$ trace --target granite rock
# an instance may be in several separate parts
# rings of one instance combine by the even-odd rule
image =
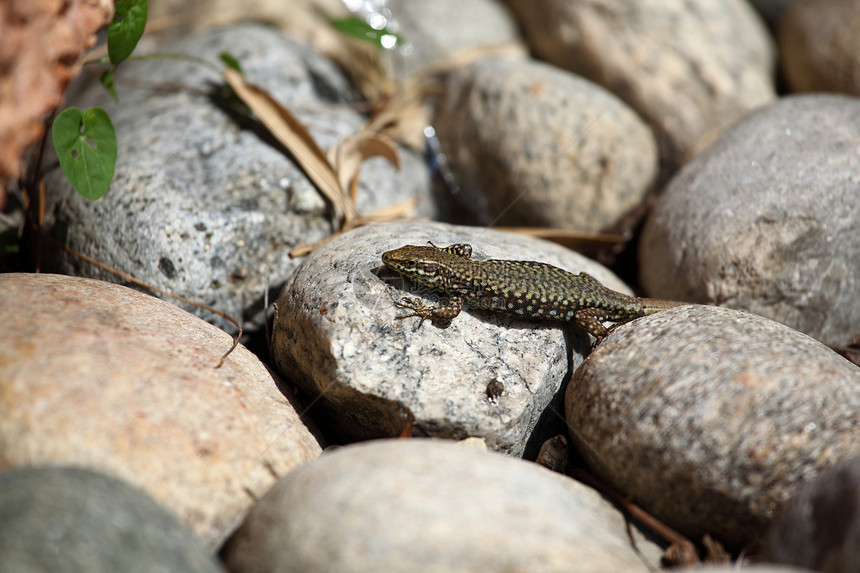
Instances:
[[[758,16],[745,0],[707,1],[646,0],[632,3],[626,0],[591,0],[572,2],[565,0],[506,0],[519,19],[530,47],[538,57],[588,78],[617,95],[640,114],[666,142],[670,161],[678,163],[695,152],[701,142],[753,109],[776,98],[773,83],[774,52],[769,35]]]
[[[565,71],[534,60],[484,59],[451,73],[434,107],[433,123],[453,174],[457,177],[463,202],[471,206],[480,221],[489,224],[544,226],[595,232],[613,224],[628,210],[641,202],[657,174],[657,145],[649,128],[624,103],[602,88]]]
[[[404,37],[408,45],[407,51],[391,70],[397,74],[406,74],[449,57],[457,51],[505,45],[518,46],[525,55],[527,49],[522,42],[516,22],[504,6],[492,0],[435,0],[431,2],[416,2],[412,0],[390,0],[386,3],[392,19],[391,29]]]
[[[860,455],[860,369],[817,341],[771,320],[730,309],[694,305],[674,308],[619,327],[595,349],[571,380],[566,392],[566,415],[572,438],[592,470],[667,524],[695,540],[707,533],[730,548],[739,549],[761,539],[775,514],[804,484],[842,460]]]
[[[667,298],[717,304],[745,310],[776,320],[829,344],[847,344],[856,333],[860,318],[860,263],[860,203],[857,199],[860,167],[860,99],[829,95],[791,96],[752,114],[729,130],[677,174],[647,220],[640,244],[640,276],[645,292]]]
[[[90,279],[42,274],[0,274],[0,325],[0,470],[36,465],[79,465],[115,475],[141,488],[173,512],[212,549],[223,541],[255,499],[261,496],[279,477],[320,454],[320,445],[258,358],[240,345],[217,370],[216,361],[231,345],[228,334],[168,303],[121,286]]]
[[[233,573],[279,571],[357,572],[384,571],[443,571],[448,572],[495,571],[636,572],[649,570],[644,560],[632,547],[623,516],[596,492],[579,483],[534,464],[442,441],[414,439],[378,441],[340,448],[279,481],[254,508],[222,553],[226,565]],[[651,542],[640,539],[637,544],[646,551]]]
[[[273,363],[285,378],[297,384],[323,412],[334,432],[345,441],[398,435],[409,425],[430,435],[450,438],[483,437],[491,449],[521,455],[540,418],[589,347],[587,335],[576,327],[517,320],[503,314],[464,311],[446,326],[426,322],[420,328],[418,318],[395,320],[406,312],[393,304],[410,294],[400,276],[382,267],[381,253],[404,245],[472,243],[475,257],[539,260],[576,272],[585,270],[614,290],[626,290],[622,283],[603,267],[557,245],[530,238],[490,230],[428,223],[394,223],[358,229],[341,236],[308,257],[285,285],[279,297],[272,342]],[[503,392],[492,402],[486,388],[497,381],[503,385]]]
[[[117,131],[119,155],[112,189],[98,201],[88,201],[74,191],[58,167],[46,172],[47,199],[45,230],[61,243],[169,292],[215,307],[243,321],[246,329],[258,329],[263,323],[263,301],[266,290],[282,283],[299,263],[287,255],[292,248],[328,236],[334,228],[327,204],[296,164],[263,129],[223,101],[223,81],[218,73],[202,65],[169,58],[122,64],[116,80],[121,102],[113,102],[93,77],[69,93],[68,104],[83,107],[98,105],[109,111]],[[266,89],[302,121],[324,150],[356,132],[366,119],[349,107],[358,99],[335,65],[306,46],[265,27],[247,24],[198,32],[161,47],[162,51],[182,53],[217,62],[219,52],[228,51],[241,61],[246,79]],[[401,148],[399,172],[381,157],[363,163],[356,205],[361,213],[419,196],[419,213],[430,215],[428,170],[420,157]],[[115,275],[56,249],[45,255],[43,268],[51,271],[116,281]],[[191,306],[182,307],[230,332],[236,331],[228,321]]]
[[[169,571],[179,573],[216,573],[225,571],[199,539],[195,538],[178,519],[141,491],[120,480],[81,468],[65,467],[40,467],[0,472],[0,570],[4,573],[46,571],[62,571],[72,573],[92,573]]]
[[[841,463],[810,483],[788,503],[785,509],[770,529],[760,560],[803,567],[827,573],[850,573],[860,570],[860,456]]]
[[[797,2],[780,22],[777,37],[781,63],[789,88],[796,92],[838,92],[860,96],[860,4],[854,1],[836,0],[805,0]]]

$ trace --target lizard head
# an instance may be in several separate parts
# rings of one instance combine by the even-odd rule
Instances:
[[[434,246],[419,246],[407,245],[394,250],[383,253],[382,260],[385,266],[414,281],[428,287],[437,288],[442,285],[445,274],[442,270],[447,258],[457,258]]]

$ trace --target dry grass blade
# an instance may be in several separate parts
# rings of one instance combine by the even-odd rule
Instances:
[[[289,111],[275,100],[263,89],[245,82],[244,77],[235,70],[227,68],[224,72],[224,78],[240,99],[248,106],[271,133],[288,149],[304,172],[322,194],[331,202],[336,220],[341,222],[352,210],[347,201],[335,171],[327,159],[325,154],[302,123],[297,120]]]
[[[574,250],[585,248],[601,248],[605,249],[612,248],[625,243],[627,239],[623,235],[600,233],[591,233],[541,227],[493,227],[498,230],[539,238],[553,242]]]
[[[356,135],[346,139],[327,154],[322,151],[308,131],[291,113],[261,88],[247,83],[239,72],[226,68],[224,75],[226,81],[242,101],[250,108],[265,127],[288,149],[304,172],[324,196],[331,202],[339,229],[335,234],[319,241],[294,248],[290,253],[291,257],[304,256],[341,234],[362,224],[414,217],[418,200],[411,199],[360,217],[356,213],[354,206],[360,166],[368,158],[383,157],[399,170],[400,157],[396,141],[379,130],[384,129],[392,133],[420,131],[416,126],[422,126],[424,117],[422,101],[423,91],[416,88],[408,91],[410,95],[404,100],[389,100],[389,103],[400,101],[398,106],[399,113],[389,113],[370,122]],[[404,118],[410,118],[407,130],[402,122]],[[351,193],[347,195],[345,189],[350,189]]]
[[[584,470],[574,467],[567,474],[575,479],[592,487],[606,497],[624,512],[640,522],[670,545],[666,556],[673,563],[691,566],[697,565],[699,561],[695,547],[691,541],[662,522],[631,501],[630,498]]]
[[[413,219],[416,215],[416,209],[418,201],[417,197],[415,197],[393,204],[384,207],[362,215],[362,217],[367,224],[386,222],[405,219]]]
[[[238,333],[229,349],[215,363],[214,368],[220,368],[226,359],[238,345],[243,335],[242,325],[234,318],[225,312],[205,304],[193,301],[187,298],[156,287],[120,270],[110,266],[58,242],[49,235],[45,234],[40,236],[47,239],[56,246],[64,250],[73,256],[90,263],[127,281],[157,293],[208,311],[229,321],[238,329]]]

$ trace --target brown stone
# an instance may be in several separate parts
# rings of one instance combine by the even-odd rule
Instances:
[[[77,465],[116,475],[142,488],[176,514],[212,548],[219,545],[252,504],[281,476],[321,453],[320,446],[257,357],[240,345],[217,370],[214,364],[232,342],[226,333],[170,304],[122,286],[93,280],[55,275],[0,274],[0,406],[0,470],[35,465]]]
[[[778,32],[780,59],[787,83],[793,91],[806,92],[837,92],[855,95],[860,94],[860,4],[852,0],[808,0],[797,2],[782,20]]]

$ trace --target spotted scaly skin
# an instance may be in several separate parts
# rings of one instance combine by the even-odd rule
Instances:
[[[382,260],[387,267],[417,283],[448,295],[449,301],[446,305],[426,306],[418,299],[405,298],[396,305],[412,312],[396,318],[421,317],[420,326],[426,319],[451,320],[465,307],[497,311],[532,320],[574,321],[600,341],[614,326],[685,303],[629,296],[607,288],[586,273],[574,274],[549,264],[531,261],[495,260],[471,261],[472,247],[467,244],[456,244],[443,248],[431,246],[405,246],[383,253]],[[608,330],[604,322],[617,323]]]

